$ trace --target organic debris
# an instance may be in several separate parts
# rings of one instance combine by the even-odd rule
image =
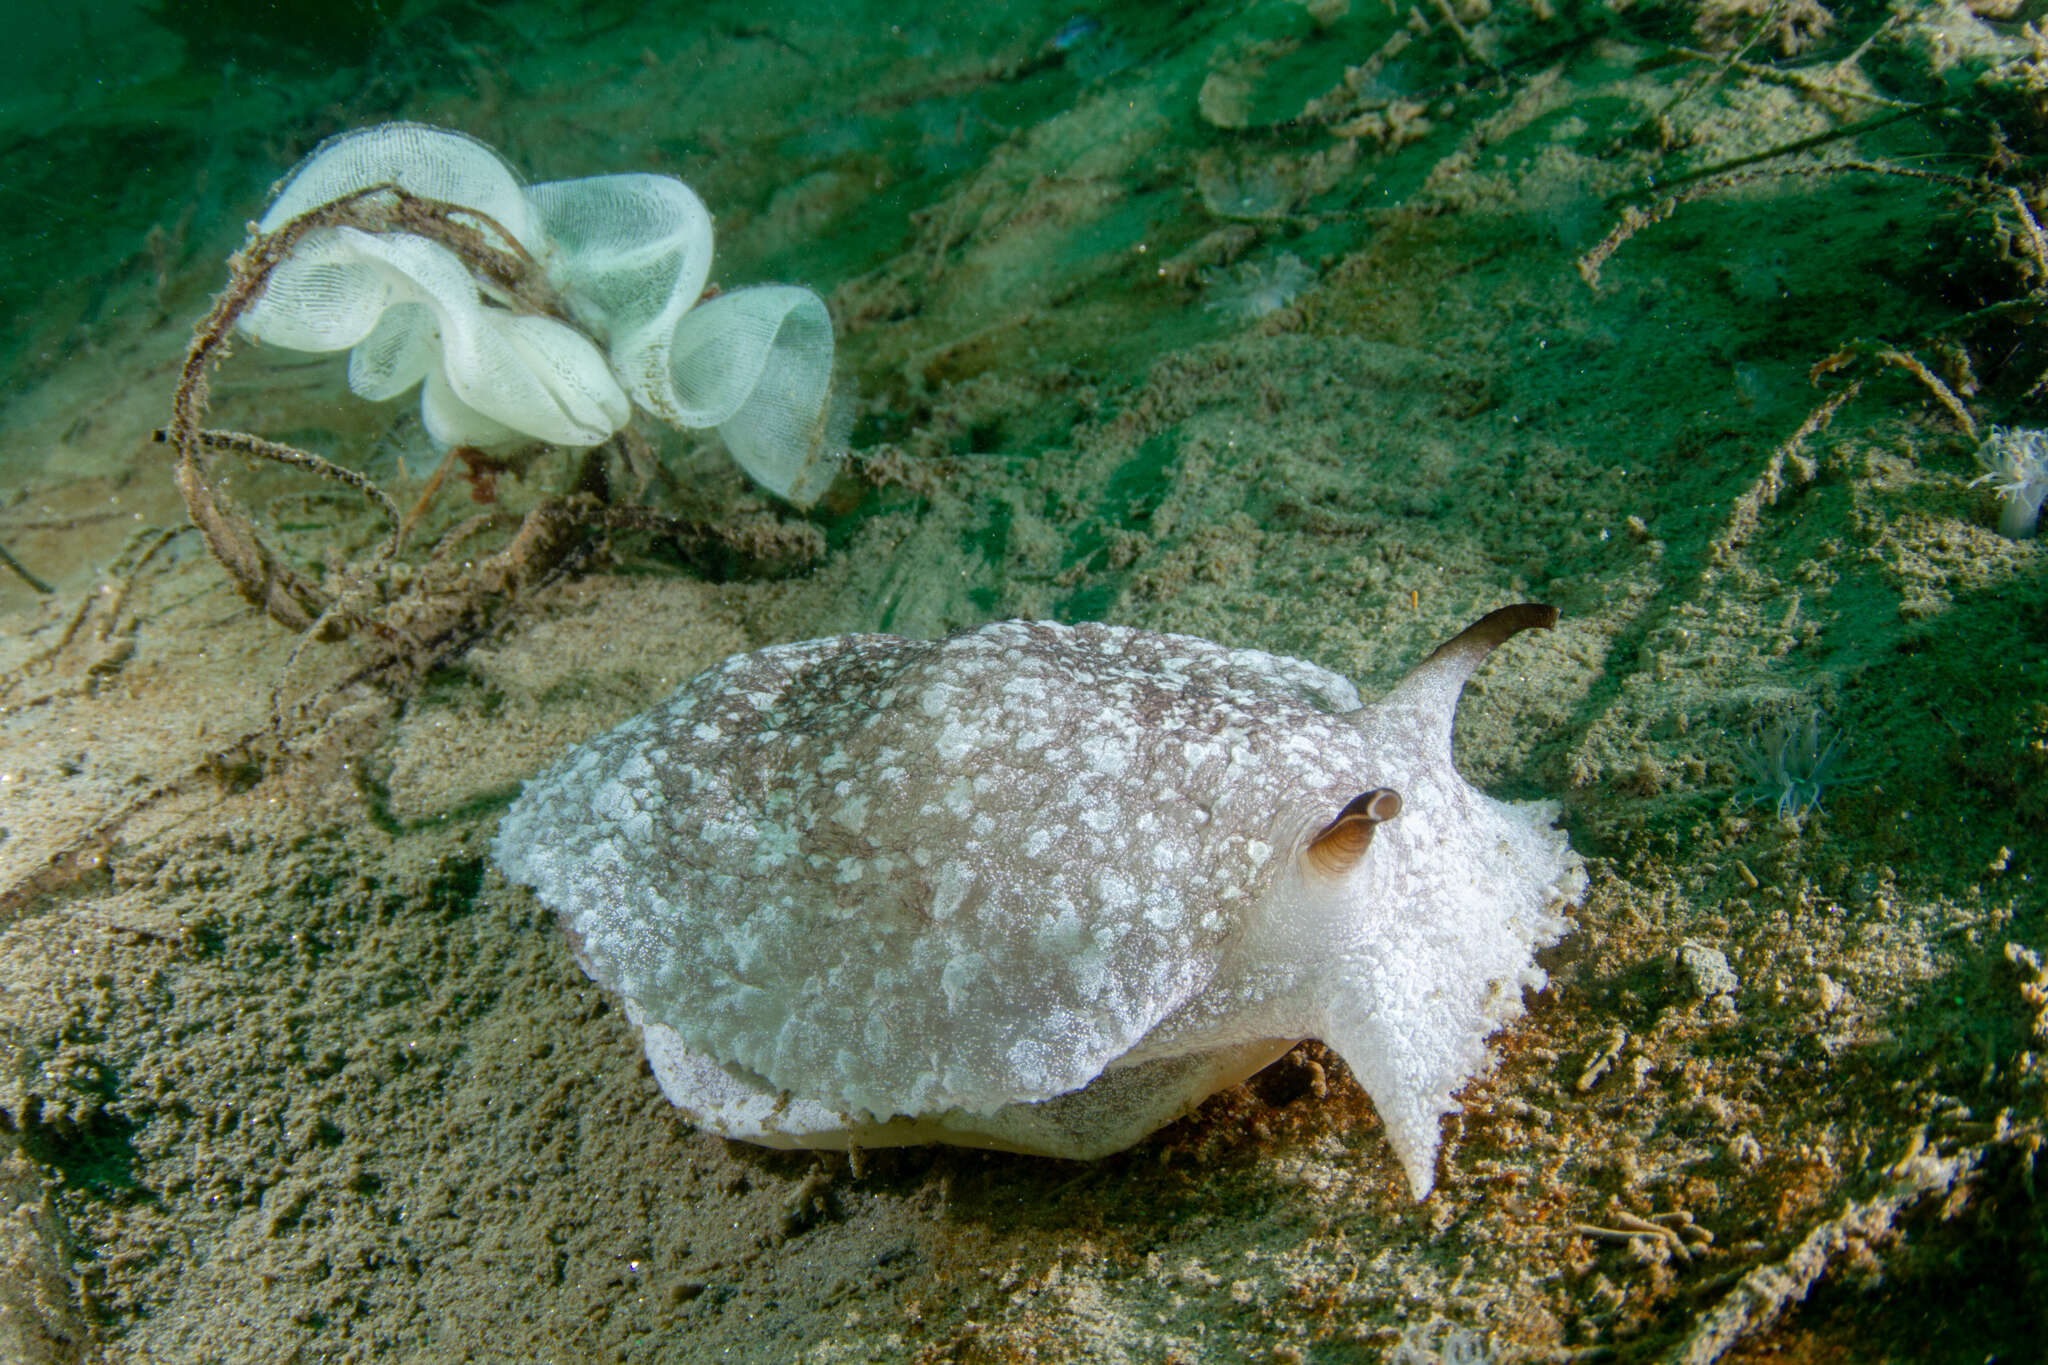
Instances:
[[[757,534],[670,516],[650,507],[611,505],[603,463],[614,449],[631,465],[622,434],[586,454],[573,492],[546,498],[526,512],[504,547],[488,557],[458,565],[449,553],[457,544],[504,519],[494,515],[460,523],[430,547],[417,573],[393,573],[408,536],[449,467],[445,462],[410,515],[401,518],[394,501],[368,477],[317,454],[249,433],[204,428],[211,369],[227,356],[235,322],[258,299],[271,275],[312,231],[339,227],[423,237],[446,247],[513,309],[567,320],[536,263],[505,230],[480,211],[414,194],[387,182],[310,209],[271,233],[258,233],[230,259],[231,279],[195,332],[172,402],[172,421],[158,436],[177,452],[177,481],[191,517],[243,596],[285,627],[316,639],[336,639],[367,628],[387,651],[374,673],[401,663],[415,674],[462,648],[503,605],[591,557],[605,531],[633,530],[692,544],[759,547]],[[390,539],[370,560],[340,568],[332,585],[314,583],[275,552],[212,475],[210,456],[235,454],[296,468],[350,487],[374,503],[391,523]],[[491,503],[504,462],[458,447],[448,458],[462,457],[477,502]],[[789,524],[775,538],[782,552],[801,562],[822,552],[822,537],[806,524]],[[485,227],[512,248],[494,247]]]

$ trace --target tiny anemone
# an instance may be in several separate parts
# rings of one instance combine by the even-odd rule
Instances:
[[[1976,453],[1977,463],[1986,471],[1970,485],[1990,484],[2001,500],[2000,532],[2011,539],[2032,538],[2041,507],[2048,498],[2048,430],[1994,426]]]
[[[1751,782],[1737,793],[1741,805],[1771,802],[1780,820],[1795,825],[1811,811],[1822,810],[1823,789],[1843,780],[1836,767],[1846,747],[1839,732],[1824,733],[1820,713],[1810,710],[1802,715],[1779,716],[1768,728],[1753,728],[1747,739],[1737,744],[1735,757]]]
[[[1317,278],[1314,271],[1291,251],[1266,262],[1243,262],[1228,270],[1206,269],[1201,272],[1201,280],[1208,294],[1203,306],[1206,310],[1224,313],[1233,318],[1247,321],[1265,317],[1287,306]]]

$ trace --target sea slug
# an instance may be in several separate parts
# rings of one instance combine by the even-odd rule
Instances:
[[[937,641],[846,635],[741,654],[698,676],[663,705],[587,743],[526,787],[499,827],[495,865],[558,912],[584,970],[622,997],[662,1089],[702,1127],[725,1136],[788,1148],[947,1142],[1078,1159],[1120,1150],[1314,1036],[1340,1053],[1372,1099],[1415,1198],[1433,1188],[1439,1124],[1459,1086],[1488,1065],[1486,1037],[1521,1014],[1523,990],[1545,985],[1532,953],[1562,936],[1586,878],[1547,802],[1503,803],[1465,784],[1451,762],[1451,723],[1464,682],[1492,649],[1523,629],[1552,625],[1554,609],[1529,604],[1496,610],[1435,651],[1380,701],[1363,705],[1352,683],[1309,662],[1111,625],[1007,621]]]

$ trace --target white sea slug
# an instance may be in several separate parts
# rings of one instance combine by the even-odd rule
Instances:
[[[559,913],[585,971],[622,997],[663,1091],[705,1130],[776,1147],[840,1147],[942,1142],[1089,1159],[1126,1147],[1313,1036],[1339,1052],[1372,1098],[1416,1198],[1432,1190],[1440,1124],[1457,1088],[1488,1065],[1486,1037],[1522,1013],[1522,992],[1546,982],[1531,954],[1563,935],[1586,878],[1547,802],[1502,803],[1465,784],[1450,761],[1451,720],[1464,682],[1492,648],[1522,629],[1553,624],[1553,609],[1528,604],[1495,611],[1437,650],[1382,700],[1366,706],[1344,678],[1300,660],[1115,626],[1010,621],[931,642],[880,635],[846,635],[739,655],[695,678],[665,704],[584,745],[526,788],[500,825],[495,863]]]

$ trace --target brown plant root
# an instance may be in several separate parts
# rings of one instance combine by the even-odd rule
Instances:
[[[1955,421],[1969,439],[1975,441],[1978,436],[1976,423],[1955,390],[1914,354],[1884,343],[1856,339],[1816,363],[1809,372],[1809,379],[1817,383],[1822,376],[1839,371],[1866,357],[1900,370],[1922,383]]]
[[[367,188],[309,210],[273,232],[256,235],[230,259],[231,280],[196,328],[172,402],[172,417],[162,436],[176,451],[178,485],[194,522],[243,595],[289,629],[307,631],[320,621],[331,631],[338,603],[283,561],[260,538],[246,515],[209,480],[208,455],[232,452],[300,468],[353,487],[380,505],[395,529],[379,565],[399,553],[406,527],[390,498],[365,477],[311,453],[251,434],[204,430],[211,368],[230,352],[233,325],[260,296],[274,272],[312,231],[345,225],[373,233],[404,232],[435,241],[455,252],[471,271],[524,311],[558,317],[564,314],[533,261],[512,236],[486,214],[384,184]]]
[[[451,230],[423,232],[461,252],[469,237],[455,231],[457,206],[417,200],[392,184],[365,189],[310,210],[272,233],[256,235],[230,259],[231,279],[195,330],[172,401],[172,415],[163,437],[177,453],[177,484],[193,521],[244,597],[289,629],[304,631],[328,612],[331,602],[320,589],[278,558],[257,534],[246,515],[212,485],[206,458],[217,446],[202,424],[209,400],[209,370],[229,353],[232,326],[262,293],[273,273],[307,235],[322,228],[346,225],[372,232],[396,231],[401,217],[414,223],[436,214]],[[252,436],[240,453],[324,472],[333,465],[311,454]]]
[[[1589,287],[1598,288],[1602,268],[1632,236],[1671,217],[1683,204],[1732,186],[1770,176],[1863,173],[1922,180],[2003,199],[2018,219],[2011,236],[2032,269],[2033,286],[2020,297],[1999,301],[1925,329],[1915,341],[1931,345],[1949,375],[1946,379],[1906,345],[1862,338],[1852,339],[1815,363],[1808,373],[1812,382],[1868,362],[1900,371],[1922,385],[1971,443],[1979,439],[1979,424],[1964,398],[1976,390],[1969,355],[1954,338],[1988,321],[2011,318],[2029,322],[2048,309],[2048,236],[2020,191],[2014,187],[1943,173],[1862,161],[1837,161],[1769,169],[1747,165],[1697,179],[1649,206],[1626,205],[1617,224],[1576,262],[1579,272]],[[1806,439],[1825,426],[1864,385],[1860,377],[1815,406],[1795,433],[1774,453],[1769,471],[1748,496],[1754,504],[1742,510],[1731,536],[1716,544],[1717,563],[1740,537],[1744,517],[1753,521],[1756,505],[1776,500],[1785,467],[1807,463],[1798,452]],[[2044,372],[2023,395],[2030,398],[2048,387],[2048,372]],[[1781,155],[1809,144],[1812,139],[1758,156]],[[1798,469],[1804,478],[1811,478],[1811,469]]]
[[[476,278],[514,310],[566,320],[566,313],[531,257],[501,225],[479,211],[413,194],[389,183],[366,188],[312,209],[272,232],[255,234],[231,259],[229,283],[197,326],[173,397],[171,420],[158,437],[176,451],[178,485],[194,523],[243,596],[285,627],[315,639],[335,639],[361,631],[377,637],[388,653],[370,665],[371,672],[418,672],[421,656],[441,657],[448,641],[490,620],[496,603],[552,578],[571,563],[586,560],[609,530],[640,530],[688,541],[729,541],[738,549],[759,536],[754,528],[723,531],[637,507],[610,507],[602,453],[613,449],[634,470],[650,457],[624,432],[586,458],[578,492],[548,499],[529,511],[504,549],[473,565],[455,566],[445,537],[418,572],[401,577],[390,570],[457,462],[477,502],[495,501],[497,475],[512,466],[489,455],[459,447],[450,452],[412,508],[402,516],[392,499],[368,478],[316,454],[259,436],[204,428],[211,368],[229,353],[233,326],[264,291],[273,273],[311,232],[344,225],[372,233],[406,233],[430,239],[456,253]],[[367,567],[338,570],[339,586],[315,583],[280,557],[211,475],[211,456],[236,454],[302,470],[350,487],[377,505],[391,524],[391,537]],[[806,526],[782,552],[821,553],[822,539]],[[504,522],[494,514],[457,527],[457,540]]]
[[[1770,179],[1856,173],[1926,180],[1966,190],[1982,188],[1982,182],[1954,175],[1859,160],[1837,160],[1779,167],[1766,167],[1750,164],[1801,150],[1838,134],[1827,134],[1666,181],[1674,191],[1644,205],[1624,204],[1618,221],[1602,239],[1578,258],[1576,268],[1589,288],[1598,288],[1602,270],[1619,249],[1637,234],[1672,217],[1683,205],[1739,186]],[[1841,136],[1858,129],[1837,130]]]
[[[379,557],[385,561],[393,557],[400,551],[409,522],[401,523],[391,499],[366,476],[336,464],[316,454],[247,433],[212,429],[195,432],[197,443],[209,453],[237,454],[254,459],[264,459],[306,471],[353,488],[381,508],[393,525],[393,537]],[[167,430],[158,430],[153,437],[160,444],[170,438]]]
[[[0,567],[6,568],[19,578],[35,592],[45,595],[52,593],[54,589],[24,566],[6,548],[4,544],[0,544]]]
[[[141,530],[129,539],[108,571],[108,580],[84,592],[54,641],[29,657],[13,671],[0,677],[0,717],[47,703],[70,691],[85,690],[124,665],[132,651],[137,618],[126,609],[137,580],[159,552],[189,527]],[[83,632],[87,649],[85,682],[18,701],[8,700],[20,685],[45,670],[78,640]],[[86,632],[86,621],[96,619],[96,624]]]
[[[1932,1196],[1952,1197],[1974,1174],[1990,1144],[1965,1149],[1945,1158],[1927,1150],[1917,1140],[1912,1149],[1886,1170],[1887,1184],[1869,1198],[1848,1201],[1840,1213],[1816,1226],[1782,1260],[1750,1269],[1714,1306],[1695,1319],[1684,1339],[1661,1358],[1665,1365],[1713,1365],[1744,1339],[1761,1335],[1804,1298],[1833,1262],[1854,1247],[1895,1235],[1902,1214],[1919,1201]]]

